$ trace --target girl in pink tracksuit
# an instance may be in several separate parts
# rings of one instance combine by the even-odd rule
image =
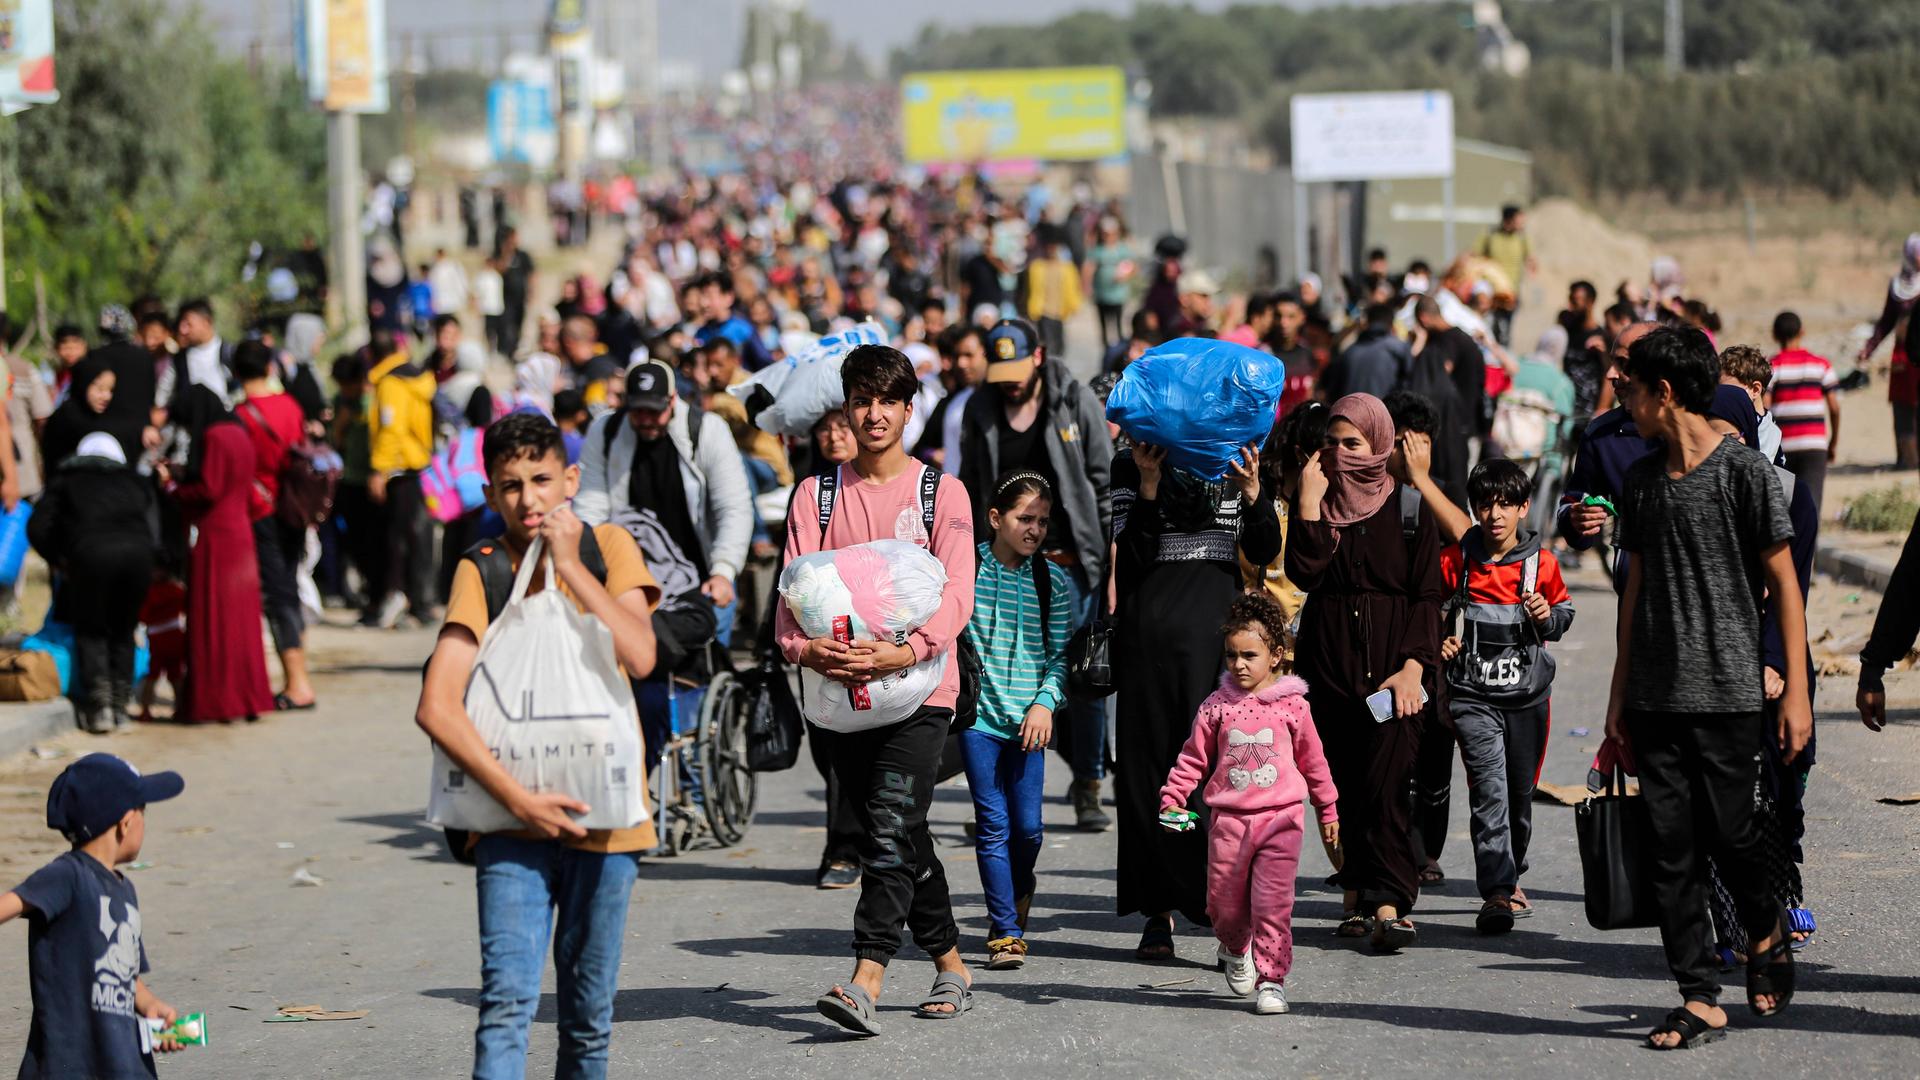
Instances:
[[[1161,824],[1178,832],[1193,828],[1197,817],[1184,806],[1204,780],[1203,801],[1210,811],[1208,911],[1220,944],[1219,959],[1231,990],[1243,997],[1258,990],[1255,1011],[1264,1014],[1287,1012],[1283,984],[1291,965],[1294,888],[1304,831],[1306,801],[1316,806],[1322,838],[1330,848],[1338,844],[1337,794],[1306,700],[1307,685],[1302,679],[1281,674],[1286,619],[1278,604],[1265,592],[1238,596],[1224,625],[1226,671],[1220,688],[1201,705],[1190,735],[1161,792]]]

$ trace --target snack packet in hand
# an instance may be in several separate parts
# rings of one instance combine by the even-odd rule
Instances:
[[[1175,807],[1161,810],[1157,818],[1163,828],[1176,832],[1192,831],[1197,826],[1198,814],[1183,808]]]

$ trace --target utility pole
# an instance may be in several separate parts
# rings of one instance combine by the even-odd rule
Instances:
[[[1620,3],[1613,3],[1611,11],[1611,69],[1613,74],[1617,76],[1624,73],[1623,16]]]
[[[1684,70],[1683,0],[1666,0],[1665,13],[1665,71],[1669,76],[1680,75]]]
[[[331,254],[330,280],[332,293],[339,305],[338,314],[348,345],[356,345],[364,340],[362,325],[366,308],[366,270],[360,220],[361,176],[358,114],[342,110],[327,111],[328,186],[328,211]]]

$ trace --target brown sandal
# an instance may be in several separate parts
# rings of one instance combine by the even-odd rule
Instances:
[[[986,965],[988,970],[1016,970],[1022,967],[1028,952],[1028,947],[1023,939],[1009,936],[992,940],[987,943],[989,959]]]

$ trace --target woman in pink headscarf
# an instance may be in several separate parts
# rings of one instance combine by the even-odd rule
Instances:
[[[1293,509],[1284,565],[1288,577],[1309,595],[1300,616],[1294,671],[1309,683],[1312,713],[1340,791],[1344,858],[1338,875],[1347,897],[1339,935],[1358,938],[1372,932],[1373,947],[1387,953],[1413,943],[1415,932],[1409,914],[1418,894],[1407,791],[1427,711],[1422,696],[1435,694],[1443,589],[1439,566],[1440,538],[1431,509],[1389,476],[1386,464],[1396,445],[1392,420],[1379,398],[1353,393],[1334,402],[1323,450],[1306,463]],[[1378,721],[1365,699],[1384,690],[1392,701]]]

